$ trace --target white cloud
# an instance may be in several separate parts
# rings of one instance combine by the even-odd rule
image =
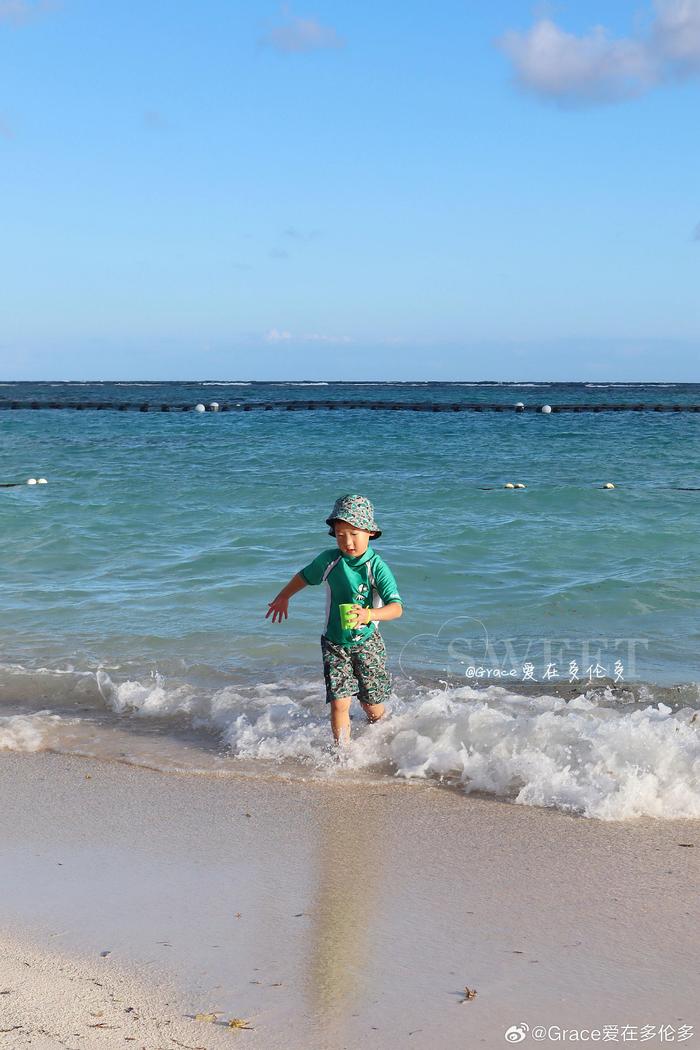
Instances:
[[[348,336],[335,336],[316,333],[312,333],[303,337],[303,341],[308,342],[313,342],[331,344],[349,344],[353,341]]]
[[[36,0],[32,2],[28,0],[0,0],[0,21],[16,25],[24,24],[37,15],[47,12],[56,6],[55,0]]]
[[[26,20],[32,12],[32,5],[23,0],[0,0],[0,21],[18,23]]]
[[[652,46],[673,67],[672,71],[678,74],[700,72],[700,2],[696,0],[657,0],[656,5],[657,16],[652,31]]]
[[[312,333],[295,336],[289,331],[272,328],[264,336],[265,341],[269,343],[276,344],[287,342],[292,342],[300,344],[319,343],[337,345],[346,345],[352,343],[352,339],[347,336],[339,336],[320,333]]]
[[[655,0],[654,16],[648,37],[634,36],[615,38],[602,26],[595,26],[587,34],[577,35],[566,32],[548,18],[540,18],[527,32],[507,31],[497,44],[511,60],[516,80],[523,88],[564,105],[585,105],[614,102],[640,95],[655,86],[676,77],[700,72],[700,0]]]
[[[323,26],[315,17],[300,17],[287,15],[283,21],[271,27],[263,37],[262,42],[285,54],[309,52],[332,48],[338,48],[344,46],[344,41],[332,27]]]
[[[613,40],[602,26],[597,26],[588,35],[579,37],[565,32],[549,19],[541,19],[527,33],[507,32],[499,43],[512,62],[518,81],[523,86],[545,96],[572,101],[609,101],[641,93],[656,78],[655,64],[650,62],[646,48],[641,43],[626,39]]]

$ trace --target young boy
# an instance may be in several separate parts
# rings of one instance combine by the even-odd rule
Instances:
[[[386,650],[377,623],[401,617],[404,604],[391,570],[368,543],[382,534],[375,521],[372,503],[364,496],[351,494],[338,498],[326,523],[330,526],[329,535],[336,537],[337,547],[325,550],[296,574],[270,603],[266,618],[272,613],[273,621],[288,617],[288,599],[307,585],[327,584],[325,625],[321,640],[327,703],[331,706],[331,725],[336,745],[350,738],[349,709],[353,695],[357,695],[370,723],[384,716],[384,702],[391,694],[391,676],[386,667]],[[343,629],[339,606],[343,603],[352,603],[351,617],[352,627]]]

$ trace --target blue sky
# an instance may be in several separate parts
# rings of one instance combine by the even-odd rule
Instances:
[[[700,343],[700,150],[696,129],[700,89],[700,0],[532,4],[515,1],[388,4],[326,0],[284,6],[243,0],[170,1],[0,0],[0,371],[2,378],[591,379],[696,380]]]

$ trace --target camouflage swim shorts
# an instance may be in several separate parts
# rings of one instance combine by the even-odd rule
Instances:
[[[326,690],[326,704],[332,700],[357,695],[360,701],[369,704],[378,704],[387,701],[391,693],[391,676],[386,667],[386,648],[377,628],[361,645],[345,647],[335,644],[322,635],[321,642]]]

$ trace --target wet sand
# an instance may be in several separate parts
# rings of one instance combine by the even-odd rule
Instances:
[[[508,1026],[699,1025],[697,958],[700,821],[602,822],[460,794],[432,783],[231,779],[165,774],[117,763],[46,753],[19,754],[0,752],[2,879],[0,912],[0,1047],[206,1047],[306,1050],[501,1047]],[[253,1030],[233,1031],[224,1025],[230,1017],[247,1019]],[[193,1020],[195,1014],[217,1012],[217,1023]],[[463,1003],[465,985],[478,993]]]

